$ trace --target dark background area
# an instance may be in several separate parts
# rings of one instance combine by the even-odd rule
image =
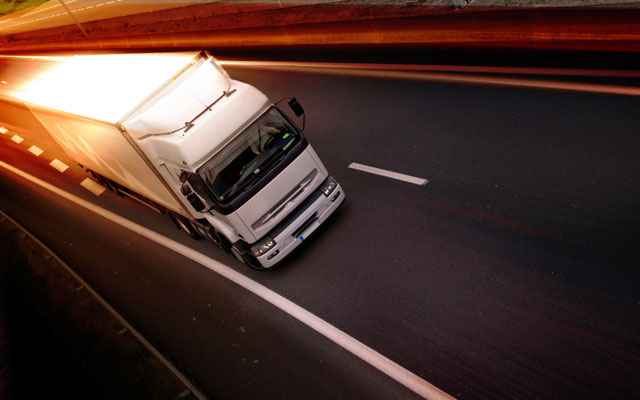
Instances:
[[[102,399],[101,390],[92,381],[91,375],[96,372],[82,367],[82,355],[68,347],[68,340],[63,340],[59,336],[61,332],[49,326],[54,312],[50,307],[51,304],[36,283],[36,278],[30,274],[26,255],[19,250],[17,244],[19,240],[15,231],[9,232],[5,223],[0,231],[0,252],[2,259],[0,266],[0,334],[2,338],[0,353],[4,356],[0,361],[3,368],[0,378],[5,383],[0,391],[0,396],[4,399],[63,398],[79,399],[86,398],[86,393],[91,393],[93,398]],[[65,325],[61,320],[56,324]]]

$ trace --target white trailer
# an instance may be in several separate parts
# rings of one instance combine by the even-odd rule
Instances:
[[[69,156],[109,189],[134,197],[169,215],[180,228],[196,239],[204,236],[254,269],[268,268],[282,260],[333,213],[344,200],[344,191],[329,174],[311,146],[294,123],[262,93],[250,85],[231,79],[211,55],[204,52],[178,53],[86,55],[67,57],[30,56],[22,57],[1,56],[0,80],[11,84],[1,87],[2,95],[18,98],[26,105]],[[302,108],[293,97],[288,103],[296,115],[304,119]]]

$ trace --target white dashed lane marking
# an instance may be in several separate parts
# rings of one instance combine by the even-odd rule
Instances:
[[[416,177],[399,173],[378,168],[364,165],[356,163],[351,163],[348,168],[359,170],[365,172],[382,176],[393,179],[399,180],[418,185],[426,185],[429,181],[426,179]]]
[[[92,193],[97,196],[100,196],[106,189],[96,182],[88,178],[87,178],[81,182],[81,186],[83,187]]]
[[[54,159],[49,165],[58,170],[59,172],[64,173],[69,167],[68,165],[61,161],[57,159]]]
[[[18,135],[14,135],[11,139],[13,141],[18,144],[22,143],[24,139]]]
[[[45,152],[37,146],[33,145],[28,150],[28,151],[37,156],[41,156],[40,155]]]

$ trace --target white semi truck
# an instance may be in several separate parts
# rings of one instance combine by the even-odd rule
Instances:
[[[262,93],[250,85],[231,79],[213,57],[205,52],[176,53],[87,55],[65,57],[30,56],[22,57],[2,57],[1,78],[5,84],[4,90],[23,102],[70,157],[106,187],[122,195],[133,197],[169,215],[179,228],[195,238],[206,238],[254,269],[270,268],[283,259],[330,216],[345,199],[344,191],[329,174],[318,156],[294,122]],[[304,113],[296,98],[286,99],[304,128]]]

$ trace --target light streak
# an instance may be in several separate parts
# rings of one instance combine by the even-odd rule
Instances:
[[[107,122],[115,123],[167,80],[183,68],[188,61],[184,53],[165,54],[150,57],[145,54],[120,54],[88,55],[68,57],[37,57],[48,61],[46,69],[42,69],[26,79],[22,90],[13,93],[12,95],[26,102]],[[16,58],[31,58],[17,56]],[[190,54],[189,60],[194,56]]]
[[[515,87],[597,93],[636,96],[640,96],[640,87],[582,82],[572,82],[544,79],[538,79],[508,76],[497,76],[463,73],[464,72],[490,72],[494,73],[507,72],[515,74],[535,72],[542,75],[552,75],[562,71],[557,69],[508,69],[496,67],[458,67],[457,71],[451,72],[443,71],[448,66],[441,66],[431,69],[416,65],[414,69],[408,69],[407,66],[394,65],[401,70],[395,70],[393,65],[389,66],[382,64],[330,63],[284,62],[247,61],[219,60],[220,64],[224,66],[271,69],[344,76],[436,82]],[[611,72],[613,77],[626,77],[633,78],[640,77],[640,73],[636,71]],[[567,70],[563,75],[592,76],[585,70]],[[596,70],[595,76],[608,76],[606,70]],[[576,73],[581,71],[581,75]]]
[[[496,74],[537,75],[574,76],[595,77],[640,78],[640,71],[632,70],[581,69],[575,68],[518,67],[488,66],[442,65],[407,64],[353,63],[309,62],[283,61],[259,61],[229,60],[217,59],[221,65],[236,66],[310,67],[317,68],[386,70],[395,71],[420,71],[443,72],[488,73]]]

